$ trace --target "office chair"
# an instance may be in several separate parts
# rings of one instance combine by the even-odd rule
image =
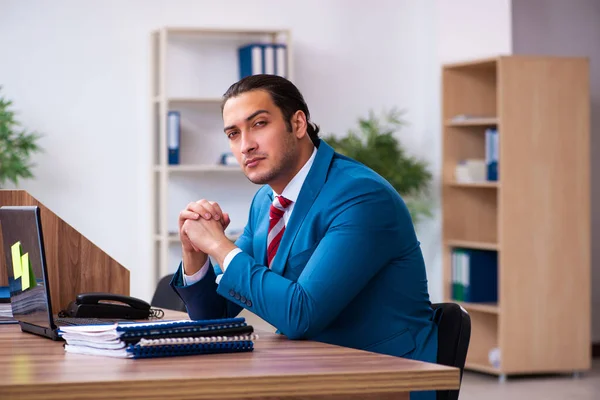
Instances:
[[[455,303],[438,303],[432,305],[434,311],[439,309],[437,318],[438,330],[438,346],[437,363],[444,365],[455,367],[460,369],[460,381],[462,384],[462,378],[471,335],[471,320],[469,314],[462,307]],[[458,400],[460,387],[458,390],[453,390],[437,391],[436,400]]]
[[[151,306],[156,307],[179,311],[187,312],[185,305],[177,294],[170,285],[170,281],[172,280],[173,274],[165,276],[161,278],[157,285],[155,292],[151,301]]]

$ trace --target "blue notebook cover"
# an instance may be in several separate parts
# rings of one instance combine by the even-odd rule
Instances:
[[[127,346],[127,352],[132,355],[132,358],[151,358],[206,354],[224,353],[245,352],[253,351],[253,341],[249,340],[245,341],[237,341],[221,343],[203,343],[181,344],[170,344],[151,346],[133,345]]]

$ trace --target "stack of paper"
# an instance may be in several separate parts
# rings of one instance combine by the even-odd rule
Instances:
[[[150,323],[140,323],[122,322],[111,325],[66,326],[59,329],[59,335],[66,341],[65,352],[123,358],[140,358],[174,356],[198,354],[240,352],[253,351],[253,340],[258,338],[253,332],[253,327],[246,324],[244,318],[231,318],[227,319],[197,321],[193,320],[173,321],[165,321]]]

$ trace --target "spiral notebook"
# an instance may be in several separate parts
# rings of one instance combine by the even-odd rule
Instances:
[[[61,327],[58,333],[66,341],[65,351],[71,353],[106,356],[124,358],[139,358],[162,357],[202,354],[244,352],[253,351],[254,341],[258,336],[252,332],[254,328],[246,323],[244,318],[230,318],[228,319],[199,320],[165,321],[150,323],[134,323],[128,322],[111,325],[101,325],[71,326]]]

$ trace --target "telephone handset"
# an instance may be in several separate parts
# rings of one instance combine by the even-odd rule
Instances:
[[[77,295],[75,301],[71,302],[67,308],[63,313],[65,317],[88,318],[105,318],[128,319],[146,319],[155,314],[155,310],[151,310],[151,305],[142,300],[133,297],[101,292],[92,292],[90,293],[84,293]]]

